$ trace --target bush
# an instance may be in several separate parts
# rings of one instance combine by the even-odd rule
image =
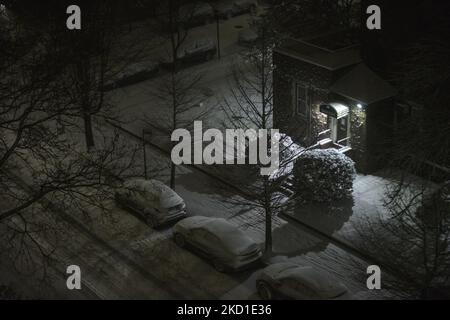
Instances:
[[[348,157],[334,149],[318,149],[303,152],[297,159],[294,165],[294,187],[298,197],[305,202],[329,202],[350,197],[352,192],[353,182],[356,172],[354,162]]]

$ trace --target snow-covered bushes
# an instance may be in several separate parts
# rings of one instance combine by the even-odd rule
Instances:
[[[305,149],[296,143],[294,141],[291,137],[285,134],[280,134],[279,147],[279,168],[272,173],[270,177],[271,180],[279,179],[292,174],[295,160]]]
[[[328,202],[345,198],[351,196],[354,178],[356,173],[354,162],[348,157],[334,149],[316,149],[303,152],[297,159],[294,166],[294,187],[297,194],[302,201],[307,202]]]

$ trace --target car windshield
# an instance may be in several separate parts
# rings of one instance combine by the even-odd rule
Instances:
[[[205,50],[213,47],[214,46],[211,40],[209,39],[201,39],[191,43],[187,44],[184,49],[185,52],[192,53],[198,51]]]
[[[183,199],[176,193],[174,191],[167,187],[168,188],[163,188],[160,198],[160,205],[162,208],[173,209],[181,205],[181,207],[184,203]]]
[[[181,203],[174,206],[170,206],[172,207],[166,208],[170,211],[177,211],[183,209],[184,205],[185,204]]]
[[[241,231],[234,226],[224,221],[214,221],[204,226],[207,230],[207,231],[217,236],[220,240],[224,248],[228,251],[234,254],[244,254],[255,245],[253,241]]]

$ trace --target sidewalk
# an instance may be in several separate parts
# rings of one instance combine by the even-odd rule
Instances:
[[[385,207],[386,195],[386,191],[394,185],[398,180],[385,171],[380,171],[371,175],[366,175],[358,174],[354,182],[352,198],[328,205],[322,204],[314,204],[298,205],[284,213],[286,216],[302,224],[315,230],[327,238],[333,239],[347,249],[347,251],[355,253],[359,257],[373,263],[381,266],[376,257],[370,256],[358,249],[358,237],[360,228],[371,221],[377,221],[374,219],[388,219],[389,210]],[[415,191],[420,189],[423,185],[427,185],[430,192],[436,186],[432,183],[421,179],[415,176],[409,175],[405,178],[407,179],[408,187],[402,197],[406,201],[413,199],[419,203],[421,199],[420,197],[415,198]],[[394,275],[401,271],[395,270],[390,270],[389,266],[385,266]]]

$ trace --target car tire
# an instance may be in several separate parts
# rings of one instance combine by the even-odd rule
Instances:
[[[216,260],[213,261],[213,265],[215,269],[219,272],[223,273],[226,272],[226,266],[220,261],[216,259]]]
[[[174,236],[174,240],[177,245],[182,248],[185,247],[186,243],[184,236],[178,233],[175,233]]]
[[[266,300],[270,300],[274,299],[274,294],[272,289],[269,284],[268,284],[264,281],[259,281],[257,284],[257,292],[261,299]]]

